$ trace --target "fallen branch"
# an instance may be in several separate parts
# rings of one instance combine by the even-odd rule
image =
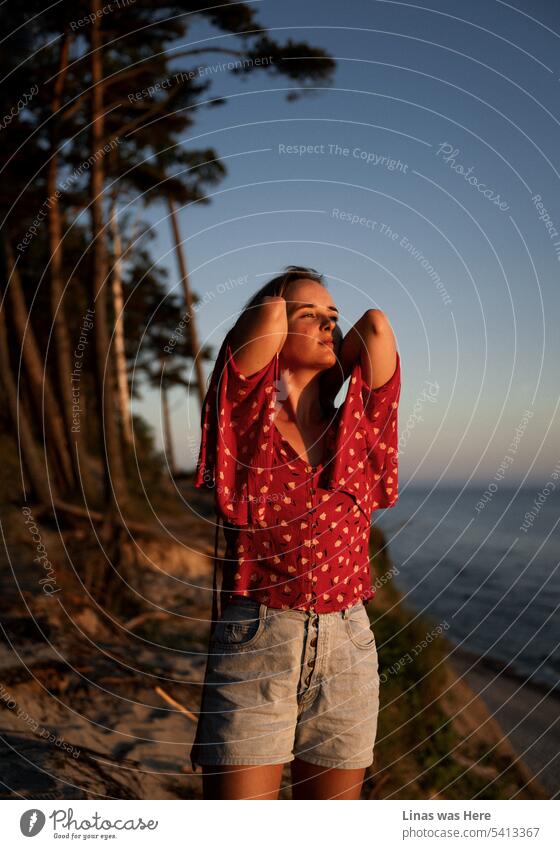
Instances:
[[[132,630],[146,621],[152,619],[165,619],[173,614],[170,612],[159,611],[155,612],[151,611],[140,614],[134,617],[123,624],[122,627],[127,630]]]
[[[166,693],[161,687],[157,686],[155,690],[161,697],[171,705],[175,707],[193,721],[198,723],[198,717]]]
[[[133,520],[128,520],[124,517],[102,513],[98,511],[81,508],[63,501],[56,500],[48,504],[44,503],[34,506],[34,514],[37,518],[46,513],[54,515],[58,512],[74,517],[101,524],[108,523],[141,533],[148,534],[155,537],[167,538],[156,525],[147,525],[144,523]]]

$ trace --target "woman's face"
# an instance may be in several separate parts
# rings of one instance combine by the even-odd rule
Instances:
[[[338,313],[331,294],[324,286],[312,280],[302,279],[290,283],[284,295],[288,321],[288,334],[281,350],[281,355],[284,365],[292,370],[299,368],[315,368],[319,370],[328,369],[336,363],[342,335],[337,325]]]

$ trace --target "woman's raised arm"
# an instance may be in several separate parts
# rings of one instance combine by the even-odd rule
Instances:
[[[384,385],[393,376],[397,364],[396,349],[396,342],[393,330],[387,317],[380,309],[371,309],[366,311],[362,317],[360,357],[361,356],[363,380],[372,389],[376,389]]]
[[[230,333],[230,343],[235,363],[242,374],[248,377],[264,368],[282,347],[286,339],[288,328],[285,298],[279,296],[266,296],[260,304],[244,311],[240,316]]]
[[[396,369],[396,342],[392,328],[386,315],[380,309],[370,309],[363,314],[343,338],[337,326],[340,335],[335,346],[339,361],[323,375],[322,390],[333,400],[350,373],[358,357],[361,357],[363,380],[372,389],[382,386],[390,379]]]

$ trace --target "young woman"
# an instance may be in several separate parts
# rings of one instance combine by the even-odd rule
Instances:
[[[226,547],[224,561],[216,559],[213,619],[200,716],[191,755],[192,768],[202,765],[204,798],[235,799],[276,799],[284,765],[290,761],[294,799],[359,799],[366,767],[372,765],[379,704],[378,661],[375,640],[365,605],[375,594],[369,567],[370,522],[373,510],[394,506],[398,493],[397,414],[400,391],[400,361],[390,323],[381,310],[367,310],[343,339],[338,324],[338,310],[320,275],[312,269],[289,266],[283,275],[270,281],[249,301],[221,347],[203,407],[201,445],[195,485],[214,487],[217,518],[223,522]],[[333,400],[348,376],[350,380],[345,401],[336,409]]]

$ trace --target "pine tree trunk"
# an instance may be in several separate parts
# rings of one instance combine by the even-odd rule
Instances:
[[[119,444],[119,439],[114,404],[107,310],[107,259],[105,237],[103,226],[104,155],[102,151],[104,140],[103,91],[101,83],[103,79],[103,62],[100,26],[101,0],[90,0],[90,10],[93,21],[90,26],[91,86],[91,152],[93,160],[90,170],[90,200],[92,235],[92,259],[91,268],[92,298],[95,308],[96,385],[98,406],[101,426],[101,454],[104,463],[105,481],[105,499],[108,506],[115,506],[114,502],[122,506],[127,497],[124,469]]]
[[[125,349],[124,318],[124,307],[122,283],[122,260],[123,250],[115,197],[111,203],[110,223],[113,247],[112,288],[113,303],[115,319],[114,342],[118,405],[123,435],[126,446],[131,448],[133,443],[132,421],[129,400],[129,390]]]
[[[31,428],[23,405],[19,404],[16,385],[12,371],[10,360],[4,307],[0,307],[0,380],[3,384],[10,414],[13,422],[13,428],[19,439],[19,444],[28,476],[37,499],[45,505],[49,505],[51,501],[57,499],[51,482],[49,482],[32,434]],[[22,479],[22,495],[25,499],[25,485]]]
[[[24,296],[19,273],[12,251],[8,233],[5,228],[2,234],[5,258],[7,265],[7,287],[14,327],[26,372],[30,385],[38,419],[42,423],[44,418],[47,449],[52,459],[53,467],[59,468],[62,474],[62,485],[65,490],[72,490],[74,483],[69,448],[65,440],[64,423],[52,388],[50,379],[45,369],[43,359],[33,330]]]
[[[90,503],[95,500],[95,490],[91,475],[82,426],[73,429],[73,407],[71,387],[71,377],[73,366],[70,341],[63,302],[64,293],[63,276],[62,235],[61,210],[57,193],[58,157],[57,147],[58,141],[57,125],[68,64],[70,37],[66,31],[63,36],[60,48],[59,70],[55,81],[51,107],[53,129],[51,133],[51,157],[48,165],[47,178],[47,194],[50,199],[47,225],[50,257],[50,292],[52,319],[54,329],[59,397],[63,412],[66,437],[70,450],[70,458],[75,479],[80,482],[86,501]]]
[[[200,347],[196,325],[194,317],[193,302],[183,248],[180,236],[174,199],[168,196],[167,199],[175,245],[176,258],[183,288],[186,311],[189,321],[189,330],[198,389],[199,400],[201,408],[206,394],[204,369],[199,353]]]
[[[175,477],[177,472],[175,460],[174,447],[171,425],[168,391],[166,384],[165,379],[162,379],[160,387],[161,394],[164,448],[168,466],[172,477]],[[162,362],[162,369],[165,367]]]

